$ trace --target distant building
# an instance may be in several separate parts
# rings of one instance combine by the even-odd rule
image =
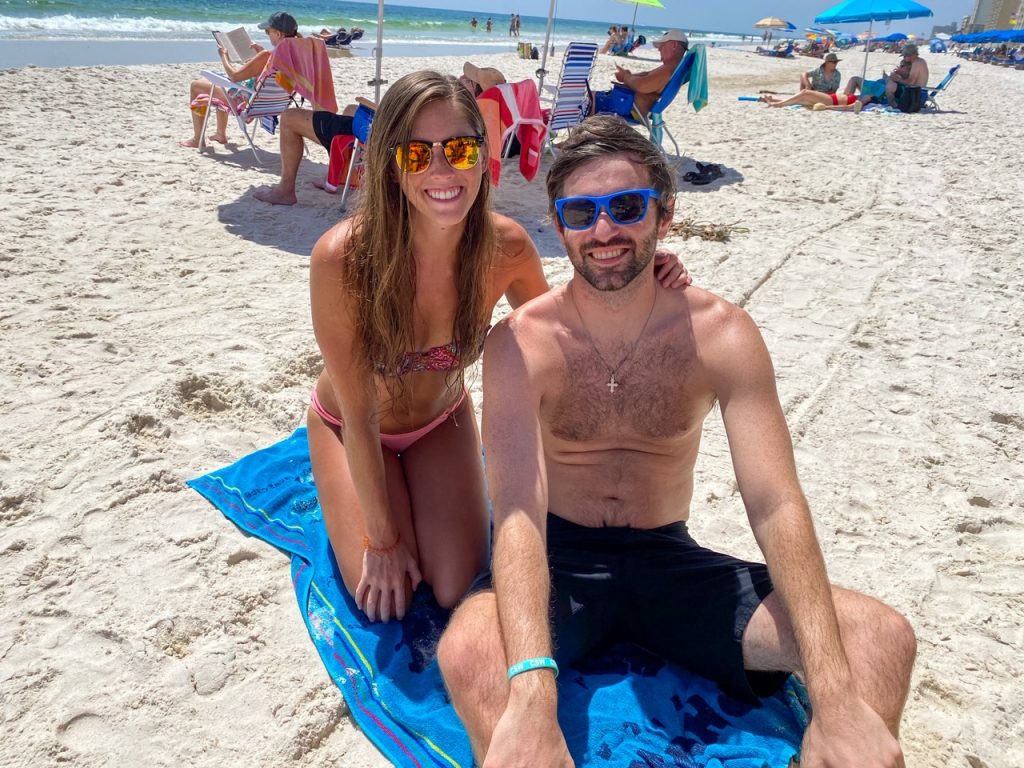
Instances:
[[[930,38],[935,38],[936,35],[940,33],[951,35],[961,32],[962,24],[958,24],[954,22],[944,26],[933,26],[931,31]]]
[[[1007,29],[1012,27],[1016,21],[1019,25],[1021,18],[1021,9],[1024,4],[1019,0],[975,0],[974,8],[970,17],[967,32],[973,32],[994,29]]]

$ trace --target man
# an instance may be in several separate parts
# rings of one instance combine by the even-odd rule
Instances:
[[[832,95],[838,91],[841,75],[837,68],[840,59],[836,53],[827,53],[824,57],[821,65],[814,69],[801,73],[800,82],[800,90],[811,90]]]
[[[352,134],[352,117],[356,109],[356,105],[348,105],[342,114],[291,107],[285,110],[281,115],[278,127],[281,164],[281,178],[277,185],[255,189],[254,194],[255,199],[275,205],[294,205],[297,201],[295,190],[297,174],[303,154],[305,139],[316,140],[329,152],[334,136]],[[313,182],[319,188],[325,188],[322,183]]]
[[[888,78],[886,93],[889,103],[906,112],[919,112],[922,105],[921,89],[927,85],[929,74],[928,66],[924,60],[920,58],[917,44],[909,43],[904,46],[902,64]]]
[[[616,80],[631,92],[632,104],[640,114],[647,115],[669,81],[677,66],[682,60],[688,49],[688,38],[680,29],[670,29],[658,39],[652,41],[652,45],[658,50],[662,64],[646,73],[634,73],[624,67],[616,65]],[[594,111],[598,113],[609,113],[628,114],[629,108],[623,110],[612,105],[612,91],[594,92]]]
[[[857,76],[851,77],[845,89],[847,95],[860,92],[859,102],[861,106],[884,95],[889,104],[903,111],[918,112],[922,103],[920,89],[926,86],[929,76],[929,70],[926,62],[919,57],[918,45],[909,42],[903,49],[903,57],[899,66],[890,74],[883,72],[882,80],[864,80]],[[911,104],[904,96],[904,92],[917,89],[916,104]],[[847,105],[858,110],[856,104]]]
[[[772,364],[758,329],[746,312],[705,290],[664,291],[654,281],[650,257],[672,224],[674,175],[661,152],[616,116],[588,118],[561,147],[546,180],[552,215],[576,272],[569,283],[527,304],[492,329],[485,347],[483,435],[494,518],[493,591],[486,573],[456,613],[440,642],[438,659],[455,708],[466,726],[478,761],[488,768],[572,766],[556,715],[555,663],[566,665],[605,641],[629,640],[718,682],[735,697],[751,701],[779,686],[787,671],[802,671],[814,712],[802,742],[802,766],[903,766],[897,734],[915,653],[914,634],[903,617],[874,599],[829,585],[809,511],[797,479],[791,442],[776,391]],[[716,405],[722,413],[740,493],[767,567],[698,548],[686,531],[702,423]]]

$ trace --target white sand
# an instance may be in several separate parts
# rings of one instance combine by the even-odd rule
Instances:
[[[385,762],[349,719],[342,697],[323,669],[298,614],[284,555],[239,531],[182,482],[284,437],[300,423],[319,362],[307,313],[307,256],[317,237],[339,218],[338,200],[306,184],[326,170],[326,154],[317,146],[303,167],[297,208],[273,208],[253,200],[249,187],[277,180],[276,140],[260,134],[271,161],[261,168],[243,143],[205,155],[176,146],[190,132],[184,94],[199,65],[0,71],[6,116],[0,177],[2,244],[0,514],[0,687],[5,759],[15,765],[376,766]],[[683,186],[676,215],[748,227],[727,243],[671,239],[700,284],[744,305],[761,325],[775,361],[801,473],[834,581],[875,595],[906,612],[919,633],[920,652],[903,728],[908,766],[1024,766],[1022,503],[1022,275],[1020,235],[1024,178],[1021,155],[1024,73],[969,62],[940,104],[950,112],[912,116],[772,110],[735,99],[763,88],[786,90],[809,61],[778,61],[717,49],[710,54],[711,105],[698,115],[678,104],[667,113],[691,171],[694,160],[723,164],[725,179],[709,187]],[[708,423],[693,518],[698,539],[741,555],[756,557],[718,422]],[[546,258],[561,254],[545,218],[542,181],[527,186],[508,163],[496,206],[527,224]],[[367,93],[372,61],[335,61],[340,102]],[[460,59],[391,59],[387,79],[426,65],[456,73]],[[516,79],[530,77],[537,64],[506,55],[481,58]],[[545,260],[551,282],[568,279],[566,260]],[[933,82],[954,62],[932,55]],[[603,59],[593,82],[607,82],[613,62]],[[843,74],[860,73],[860,56],[851,55]],[[872,54],[873,72],[896,59]]]

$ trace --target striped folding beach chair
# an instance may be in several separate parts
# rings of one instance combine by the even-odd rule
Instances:
[[[258,162],[260,158],[254,142],[255,134],[255,125],[250,135],[249,124],[256,120],[270,135],[275,133],[279,115],[294,102],[290,93],[278,84],[271,71],[265,70],[258,79],[253,89],[248,89],[231,80],[223,73],[205,70],[199,74],[210,82],[212,87],[207,102],[211,108],[215,104],[213,89],[220,86],[228,97],[227,111],[234,115]],[[198,146],[203,147],[208,120],[212,109],[207,108]]]
[[[559,81],[555,89],[547,124],[548,131],[546,144],[552,151],[551,138],[553,132],[564,129],[568,130],[578,125],[587,116],[590,106],[589,89],[589,78],[595,63],[598,46],[593,43],[572,42],[566,47]]]

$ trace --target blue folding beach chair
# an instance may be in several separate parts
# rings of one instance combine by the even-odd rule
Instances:
[[[600,102],[596,110],[597,114],[617,114],[631,123],[644,126],[648,131],[650,140],[661,148],[665,135],[672,143],[677,157],[681,154],[678,144],[664,123],[663,113],[674,100],[683,85],[690,81],[698,56],[702,61],[707,57],[703,44],[696,44],[684,57],[677,66],[670,79],[647,115],[641,115],[633,104],[633,92],[624,86],[613,86],[608,109],[602,108]],[[694,104],[696,110],[702,108],[703,104],[698,105],[695,99]]]
[[[946,90],[951,82],[959,72],[961,65],[958,64],[950,69],[946,76],[941,80],[939,84],[933,87],[925,86],[922,90],[924,97],[922,108],[928,108],[938,110],[939,108],[935,99],[936,95]]]

